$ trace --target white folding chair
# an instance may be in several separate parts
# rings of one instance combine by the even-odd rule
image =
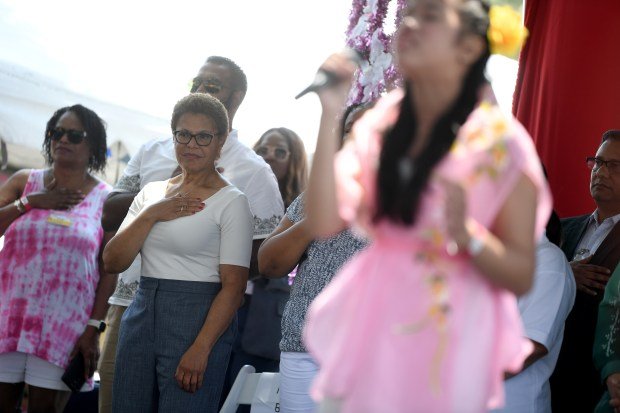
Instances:
[[[274,412],[279,412],[279,373],[255,373],[255,368],[250,365],[244,365],[239,372],[227,397],[219,413],[236,413],[239,404],[252,405],[251,413]]]

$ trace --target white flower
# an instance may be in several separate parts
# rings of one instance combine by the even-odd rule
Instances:
[[[393,59],[392,55],[384,50],[384,46],[379,37],[379,29],[373,33],[371,40],[371,46],[370,50],[369,63],[364,62],[361,67],[360,82],[363,88],[364,98],[365,102],[377,97],[385,86],[385,71],[392,65]]]

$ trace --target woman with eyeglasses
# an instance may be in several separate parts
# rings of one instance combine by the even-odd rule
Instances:
[[[171,120],[176,158],[181,168],[181,174],[169,180],[149,183],[138,193],[117,233],[108,244],[102,256],[108,271],[122,272],[127,269],[140,252],[142,260],[141,277],[137,295],[123,316],[120,328],[113,388],[113,411],[118,413],[141,411],[163,411],[216,412],[236,329],[236,310],[240,306],[248,277],[253,229],[253,219],[246,196],[219,174],[215,166],[228,132],[228,116],[225,108],[217,99],[207,94],[196,93],[185,97],[175,105]]]
[[[103,171],[106,164],[106,133],[103,121],[91,110],[79,104],[57,110],[47,123],[42,151],[50,168],[17,171],[0,189],[0,232],[5,238],[4,247],[0,253],[0,412],[15,412],[24,387],[28,383],[28,411],[61,412],[69,397],[69,389],[60,378],[73,356],[84,357],[84,378],[93,376],[99,354],[98,345],[99,334],[105,327],[103,321],[107,308],[107,300],[114,288],[115,278],[105,274],[100,254],[108,238],[100,224],[103,203],[112,188],[91,174]],[[92,388],[92,383],[85,383],[84,389]]]
[[[267,130],[259,139],[253,147],[254,151],[266,161],[270,166],[278,181],[281,194],[286,209],[293,201],[306,188],[308,177],[307,158],[303,142],[299,136],[293,131],[287,128],[281,127]]]

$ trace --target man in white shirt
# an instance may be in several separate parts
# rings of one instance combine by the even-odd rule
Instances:
[[[562,221],[564,236],[562,249],[569,261],[575,277],[577,292],[574,307],[566,322],[564,340],[556,368],[551,380],[552,399],[553,411],[592,411],[600,399],[604,389],[592,360],[593,345],[599,305],[608,279],[620,260],[620,213],[620,130],[609,130],[603,134],[602,142],[595,155],[587,158],[587,166],[591,169],[590,188],[591,195],[596,204],[596,209],[592,214],[569,218]]]
[[[493,412],[498,413],[551,413],[551,395],[549,379],[555,367],[562,343],[565,321],[574,303],[576,288],[572,271],[561,249],[544,237],[537,245],[536,256],[536,267],[533,288],[525,295],[518,298],[518,305],[527,338],[531,340],[534,346],[534,351],[526,360],[522,371],[506,380],[505,385],[506,407]]]
[[[276,179],[269,165],[249,148],[239,141],[237,130],[233,129],[233,119],[247,92],[247,79],[242,70],[232,60],[218,56],[210,56],[199,71],[197,77],[193,79],[191,92],[208,93],[220,100],[228,111],[230,132],[223,147],[220,159],[217,162],[218,171],[247,196],[254,219],[254,229],[250,277],[258,275],[256,257],[256,253],[260,244],[276,227],[285,211]],[[173,138],[146,142],[133,157],[104,205],[102,226],[110,231],[115,231],[121,224],[136,194],[149,182],[166,180],[180,172],[174,152]],[[107,319],[109,325],[99,364],[101,383],[99,401],[99,411],[103,413],[111,411],[111,392],[114,374],[115,357],[119,326],[122,315],[133,299],[138,287],[141,266],[139,256],[130,268],[119,276],[116,290],[109,300],[111,305]]]

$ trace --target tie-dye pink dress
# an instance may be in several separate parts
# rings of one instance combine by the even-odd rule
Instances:
[[[470,116],[459,132],[452,149],[437,167],[422,200],[416,224],[409,228],[385,221],[371,223],[376,191],[376,178],[382,133],[396,120],[403,91],[397,90],[386,96],[355,125],[355,141],[347,143],[336,159],[336,176],[341,216],[372,238],[372,245],[351,260],[313,303],[309,311],[305,333],[306,345],[321,367],[312,390],[314,399],[340,399],[342,412],[401,413],[405,412],[478,413],[503,403],[503,372],[518,369],[531,348],[524,336],[514,295],[490,284],[464,253],[452,257],[445,251],[449,241],[445,230],[442,187],[436,180],[437,176],[460,182],[466,190],[468,215],[487,228],[492,225],[500,209],[522,174],[528,177],[538,189],[536,237],[542,233],[550,212],[551,200],[536,152],[528,134],[516,121],[506,118],[493,103],[483,102]]]
[[[63,368],[67,367],[69,355],[78,338],[84,331],[92,309],[99,277],[98,255],[103,237],[103,231],[100,224],[103,203],[112,188],[107,184],[99,181],[82,202],[69,211],[34,209],[16,219],[5,232],[4,248],[0,252],[0,354],[17,351],[35,355]],[[31,170],[23,196],[44,189],[44,170]]]

